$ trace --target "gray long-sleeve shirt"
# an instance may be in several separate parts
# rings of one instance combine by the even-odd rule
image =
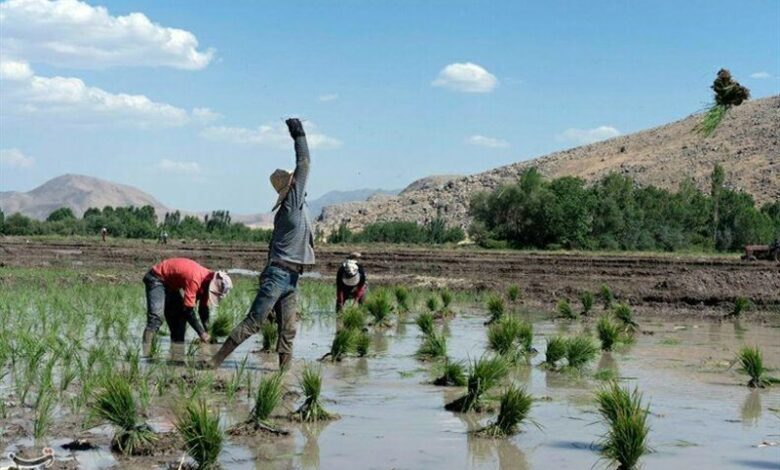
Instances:
[[[305,265],[315,265],[314,243],[312,226],[306,202],[306,186],[309,174],[310,164],[310,157],[306,137],[301,136],[294,139],[294,144],[296,156],[296,165],[293,184],[274,217],[274,227],[270,244],[269,257],[270,261],[279,260]]]

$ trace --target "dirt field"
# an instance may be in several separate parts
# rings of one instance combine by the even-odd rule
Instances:
[[[433,249],[384,246],[358,249],[363,253],[365,267],[372,283],[406,283],[476,290],[502,288],[511,284],[519,284],[526,300],[541,305],[551,305],[564,296],[574,301],[582,290],[596,291],[603,284],[608,284],[620,298],[649,310],[665,310],[669,307],[689,312],[718,312],[729,308],[736,297],[747,297],[762,311],[776,312],[780,307],[780,264],[768,262],[743,262],[734,257],[650,255],[609,255],[488,251],[469,249]],[[43,241],[5,238],[0,240],[0,266],[35,267],[81,267],[85,269],[123,268],[128,276],[141,277],[145,270],[160,259],[178,256],[190,257],[210,267],[225,269],[261,270],[268,255],[265,246],[242,244],[172,243],[164,246],[149,242],[111,242],[107,244],[91,242]],[[324,246],[317,249],[318,263],[314,271],[327,279],[331,278],[345,256],[356,247]]]

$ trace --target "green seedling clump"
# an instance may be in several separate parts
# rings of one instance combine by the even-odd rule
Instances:
[[[304,422],[313,422],[333,419],[336,417],[325,411],[320,402],[320,397],[322,386],[322,381],[321,368],[309,364],[305,365],[301,376],[299,380],[299,384],[302,390],[304,397],[304,402],[293,414]]]
[[[378,327],[385,327],[389,326],[390,316],[393,310],[393,302],[389,294],[386,290],[378,290],[369,295],[365,302],[365,308],[373,318],[373,324]]]
[[[330,352],[331,361],[340,361],[345,356],[351,353],[356,352],[359,333],[358,331],[349,329],[341,329],[336,331],[332,344]]]
[[[487,309],[489,314],[489,318],[486,324],[490,324],[494,323],[502,318],[506,312],[506,309],[504,301],[501,297],[496,295],[493,295],[487,299]]]
[[[588,315],[592,309],[594,302],[594,295],[589,291],[585,291],[580,294],[580,299],[582,306],[582,315]]]
[[[642,455],[648,451],[647,438],[650,430],[646,420],[650,410],[642,405],[642,397],[636,388],[631,392],[614,382],[607,387],[597,392],[596,397],[599,412],[607,430],[600,443],[602,455],[619,469],[632,470],[638,468],[638,462]]]
[[[446,358],[447,354],[447,350],[446,337],[441,333],[432,332],[431,334],[425,336],[421,345],[417,352],[417,357],[422,360],[429,360]]]
[[[566,356],[567,346],[567,340],[560,336],[554,336],[547,339],[547,344],[545,354],[545,363],[550,367],[555,367],[558,362]]]
[[[112,449],[125,455],[138,455],[150,453],[152,444],[157,441],[157,436],[147,424],[142,421],[132,391],[130,382],[123,376],[118,375],[105,378],[101,389],[96,393],[91,409],[91,421],[97,423],[111,423],[117,430],[112,440]]]
[[[602,315],[597,322],[597,330],[601,345],[601,349],[605,351],[611,351],[615,343],[619,340],[620,334],[620,328],[606,315]]]
[[[575,319],[576,317],[575,313],[568,300],[562,299],[558,301],[557,308],[559,317],[566,319]]]
[[[275,346],[278,340],[278,330],[277,326],[275,322],[265,321],[261,327],[262,345],[262,352],[271,352]]]
[[[639,327],[638,323],[634,320],[633,313],[632,309],[628,305],[624,304],[620,304],[615,307],[613,312],[615,317],[622,323],[624,330],[628,333],[632,333],[636,331]]]
[[[179,412],[175,423],[175,427],[185,442],[186,451],[197,464],[199,469],[214,469],[218,467],[217,460],[222,450],[224,441],[224,433],[220,426],[220,417],[218,412],[211,412],[205,400],[198,400],[189,403]]]
[[[527,419],[534,399],[524,390],[511,385],[501,397],[499,414],[495,422],[477,431],[478,434],[493,437],[505,437],[513,435],[517,433],[521,424]]]
[[[566,342],[566,359],[570,368],[580,370],[595,359],[599,352],[598,348],[594,343],[590,336],[581,333],[580,335],[570,338]]]
[[[740,318],[744,312],[748,311],[752,307],[750,300],[745,297],[737,297],[735,300],[734,305],[732,310],[727,317],[732,318]]]
[[[442,375],[433,381],[434,385],[443,386],[466,386],[466,371],[463,362],[454,362],[447,360],[443,365]]]
[[[370,349],[371,343],[371,337],[368,333],[364,332],[359,332],[355,341],[355,346],[356,352],[359,357],[365,357],[368,353]]]
[[[426,312],[421,312],[416,319],[416,323],[419,328],[424,335],[429,335],[433,334],[434,328],[434,318],[432,313]]]
[[[507,295],[508,299],[512,302],[516,302],[521,299],[521,294],[520,287],[517,285],[512,284],[508,287],[507,291]]]
[[[763,363],[763,356],[761,350],[757,347],[746,346],[740,350],[737,357],[742,369],[750,378],[748,386],[752,388],[763,388],[777,381],[767,376]]]
[[[600,289],[599,296],[602,302],[604,310],[608,310],[611,309],[614,301],[614,296],[608,285],[603,284]]]
[[[209,326],[209,335],[211,338],[212,342],[216,342],[220,338],[228,337],[232,329],[232,322],[233,320],[231,316],[225,309],[221,309],[214,320]]]
[[[399,312],[407,312],[411,310],[411,300],[409,291],[406,287],[402,286],[397,286],[393,289],[396,300],[396,303],[398,307]]]
[[[444,406],[446,410],[460,412],[481,411],[483,408],[483,399],[486,392],[498,385],[507,375],[509,371],[508,363],[500,357],[483,357],[471,363],[467,383],[467,394]]]
[[[432,296],[426,300],[426,306],[429,312],[434,313],[438,311],[439,309],[439,301],[436,297]]]
[[[262,428],[274,431],[276,429],[269,420],[272,412],[278,406],[281,401],[283,390],[283,374],[279,372],[271,374],[268,374],[262,377],[255,395],[254,406],[251,412],[249,422],[256,428]]]

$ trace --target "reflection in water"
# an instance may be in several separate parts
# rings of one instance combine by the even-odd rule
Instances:
[[[467,442],[470,468],[496,468],[495,463],[500,470],[526,470],[530,468],[525,455],[513,442],[512,438],[493,438],[476,436],[473,432],[483,427],[476,415],[469,413],[464,414],[458,413],[458,417],[467,427]]]
[[[340,363],[338,367],[334,368],[335,372],[334,373],[335,378],[352,384],[356,379],[365,378],[369,374],[368,360],[365,358],[358,358],[354,360],[349,359]]]
[[[395,332],[397,340],[403,339],[407,332],[406,315],[399,315],[396,324],[396,328]]]
[[[387,336],[384,332],[378,330],[373,333],[372,339],[372,343],[373,351],[378,354],[386,352],[388,350],[389,342]]]
[[[741,324],[739,319],[735,319],[733,323],[734,327],[734,332],[735,338],[743,342],[745,335],[746,330],[747,332],[747,328],[744,328]]]
[[[272,438],[259,438],[249,446],[255,452],[255,470],[280,469],[278,470],[294,468],[295,446],[295,439],[291,434],[286,436],[275,436]]]
[[[318,440],[321,433],[330,422],[319,422],[317,423],[306,423],[302,425],[301,430],[302,434],[305,438],[305,442],[302,449],[300,461],[302,468],[307,469],[320,469],[320,452]]]
[[[530,358],[526,356],[527,357],[522,358],[517,361],[516,367],[514,367],[514,372],[513,377],[516,378],[517,382],[523,386],[529,386],[531,381],[532,366],[531,365]]]
[[[618,374],[618,365],[616,359],[612,356],[611,352],[607,352],[603,352],[599,361],[597,365],[597,371],[608,370],[615,370],[615,376],[619,375]]]
[[[569,388],[580,389],[586,389],[589,387],[588,382],[582,375],[575,372],[547,370],[545,373],[545,384],[547,388],[554,389],[565,389]]]
[[[720,341],[722,333],[722,324],[718,322],[710,322],[708,329],[708,339],[710,343],[715,343]]]
[[[741,407],[741,418],[744,426],[754,426],[758,424],[762,413],[762,406],[759,390],[750,390]]]

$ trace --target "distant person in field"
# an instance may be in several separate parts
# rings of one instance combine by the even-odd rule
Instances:
[[[271,183],[279,196],[272,210],[277,210],[274,220],[274,227],[270,243],[268,261],[260,276],[259,289],[246,317],[233,331],[211,361],[211,366],[218,367],[232,351],[261,328],[262,324],[268,320],[268,312],[273,310],[278,332],[277,350],[280,369],[286,368],[291,362],[293,343],[296,332],[297,287],[299,279],[305,269],[315,264],[314,239],[306,201],[306,189],[310,166],[310,157],[303,125],[298,119],[287,119],[286,124],[293,140],[296,157],[296,167],[294,172],[278,169],[270,176]]]
[[[143,280],[145,285],[147,304],[147,323],[143,335],[144,354],[148,354],[152,340],[162,324],[163,315],[169,328],[172,343],[184,343],[187,323],[194,329],[202,341],[207,342],[211,339],[206,331],[211,311],[232,288],[232,282],[227,273],[220,271],[212,271],[187,258],[172,258],[164,260],[150,269]],[[197,302],[198,316],[194,315]]]
[[[361,256],[360,253],[352,253],[348,257],[341,265],[337,271],[336,282],[337,295],[336,304],[336,311],[339,312],[343,309],[344,305],[347,300],[353,300],[355,303],[362,304],[367,290],[366,275],[363,267],[358,261]]]
[[[107,235],[108,231],[107,228],[103,227],[101,230],[101,236],[102,242],[106,242]]]

